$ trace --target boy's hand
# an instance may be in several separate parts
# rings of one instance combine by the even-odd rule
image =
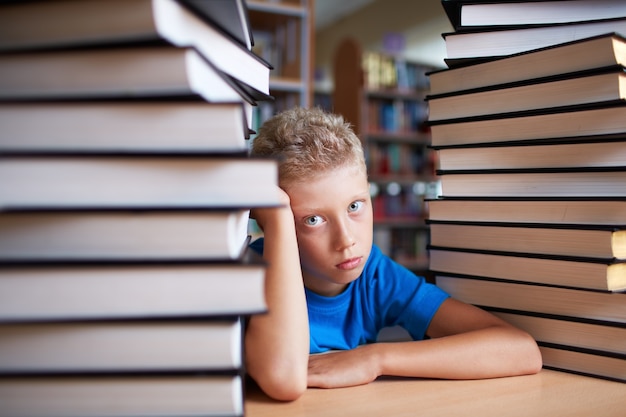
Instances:
[[[250,218],[255,220],[260,228],[264,231],[267,225],[279,220],[281,215],[287,215],[291,219],[293,215],[290,206],[290,199],[287,193],[283,189],[279,188],[279,194],[281,206],[277,207],[263,208],[253,208],[250,213]]]
[[[376,351],[376,344],[366,345],[347,351],[338,351],[322,354],[310,355],[308,367],[308,386],[322,388],[335,388],[353,386],[366,384],[372,382],[380,375]]]

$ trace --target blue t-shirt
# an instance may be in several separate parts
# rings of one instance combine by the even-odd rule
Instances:
[[[310,330],[310,353],[318,353],[330,350],[348,350],[363,344],[375,342],[379,332],[382,328],[399,325],[403,328],[416,340],[422,340],[432,319],[442,302],[450,296],[439,288],[387,257],[374,245],[361,275],[340,294],[333,297],[324,297],[305,288]],[[251,244],[254,250],[262,254],[263,242],[261,238]]]

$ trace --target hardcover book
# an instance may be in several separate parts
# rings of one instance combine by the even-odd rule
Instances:
[[[447,60],[467,60],[471,61],[478,58],[489,59],[500,57],[582,39],[614,32],[622,35],[626,34],[626,17],[548,25],[530,26],[509,28],[505,27],[497,30],[477,31],[456,31],[442,34],[444,38],[446,49]]]
[[[461,274],[512,281],[573,288],[608,291],[626,291],[626,262],[613,259],[604,259],[547,255],[547,254],[494,251],[471,249],[461,249],[431,246],[429,251],[430,269],[441,274]]]
[[[512,252],[605,259],[626,259],[626,223],[621,225],[594,226],[570,224],[557,225],[553,224],[480,222],[465,222],[461,221],[443,222],[430,220],[431,244],[437,247],[443,247],[492,251]]]
[[[57,260],[71,259],[78,260],[180,260],[238,259],[248,241],[248,228],[249,209],[161,210],[156,208],[145,210],[105,210],[7,211],[0,212],[0,261]]]
[[[204,374],[166,375],[85,375],[24,377],[26,376],[0,377],[0,402],[3,406],[0,412],[2,416],[15,416],[48,417],[52,415],[71,417],[99,417],[103,416],[126,417],[144,417],[148,415],[173,415],[183,417],[191,417],[211,415],[238,417],[243,416],[244,404],[243,378],[238,375],[208,375]]]
[[[438,274],[436,278],[437,285],[459,300],[480,306],[525,311],[529,312],[563,316],[586,320],[606,321],[622,325],[626,322],[626,293],[597,291],[531,284],[519,282],[491,280],[466,275]]]
[[[14,374],[69,373],[87,373],[176,372],[201,371],[207,373],[221,373],[236,372],[243,367],[243,318],[234,317],[230,319],[187,319],[175,320],[76,322],[34,323],[0,323],[0,375]]]
[[[198,154],[184,155],[141,155],[79,154],[69,155],[13,155],[0,158],[0,176],[4,179],[0,184],[0,208],[5,210],[32,209],[100,209],[185,208],[223,208],[278,205],[277,174],[277,161],[272,159],[252,159],[245,156],[203,156]]]
[[[474,28],[484,30],[492,27],[530,25],[553,24],[605,19],[620,16],[626,17],[626,5],[620,0],[560,0],[556,1],[536,0],[502,0],[498,1],[472,0],[442,0],[443,7],[456,30],[470,30]]]
[[[128,101],[36,102],[0,104],[0,152],[39,152],[58,153],[77,151],[87,152],[166,153],[216,153],[247,152],[249,133],[247,115],[244,103],[209,103],[203,100],[186,100],[164,101],[144,99]]]
[[[198,318],[258,314],[266,311],[264,292],[265,264],[259,262],[213,261],[179,262],[144,262],[140,261],[94,262],[61,261],[53,263],[43,262],[0,264],[0,322],[71,321],[134,319],[177,319],[193,317]]]
[[[431,199],[427,201],[429,220],[450,221],[490,222],[547,223],[554,224],[609,225],[622,224],[626,218],[626,196],[616,198],[606,199],[588,197],[574,198],[559,198],[555,197],[541,198],[523,198],[519,197],[507,198],[451,198]]]
[[[0,6],[0,51],[16,51],[101,46],[126,46],[141,43],[167,43],[176,47],[194,47],[206,59],[212,62],[219,70],[265,94],[269,94],[269,77],[271,65],[257,56],[246,46],[242,45],[238,39],[229,34],[237,29],[229,24],[230,30],[224,30],[224,24],[215,26],[212,22],[221,21],[225,18],[212,14],[212,6],[193,1],[159,0],[115,0],[111,1],[83,0],[79,1],[54,1],[6,2]],[[218,10],[224,11],[233,7],[242,8],[237,13],[240,19],[246,18],[245,5],[232,1],[223,1]],[[238,24],[242,31],[247,23],[241,20]],[[241,33],[242,40],[247,36]],[[212,0],[206,3],[216,3]]]
[[[623,36],[615,33],[610,33],[593,37],[523,52],[477,64],[438,70],[429,73],[430,94],[435,95],[479,88],[566,74],[573,74],[594,69],[605,68],[626,64],[626,42]]]

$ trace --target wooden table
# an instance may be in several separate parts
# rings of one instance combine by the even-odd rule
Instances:
[[[374,416],[379,417],[414,416],[442,417],[461,416],[466,417],[487,416],[508,417],[514,416],[527,417],[537,416],[548,417],[621,417],[626,416],[626,384],[543,369],[538,375],[474,381],[453,381],[392,378],[381,378],[367,385],[347,388],[325,390],[321,389],[310,389],[297,401],[286,403],[276,402],[266,396],[255,386],[249,387],[246,399],[246,417],[298,417],[302,416],[329,417]]]

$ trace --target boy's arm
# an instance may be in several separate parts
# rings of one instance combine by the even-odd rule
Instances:
[[[372,344],[363,346],[356,349],[311,357],[309,367],[309,386],[334,387],[364,384],[372,381],[382,375],[447,379],[477,379],[530,374],[538,372],[542,365],[541,355],[535,341],[526,333],[512,326],[489,313],[478,308],[453,299],[446,299],[433,318],[427,333],[432,339],[422,341]]]
[[[265,293],[268,309],[268,314],[255,315],[251,317],[246,331],[245,344],[246,367],[248,372],[266,394],[275,399],[287,401],[297,399],[307,388],[307,368],[309,349],[309,333],[307,309],[296,238],[294,221],[287,194],[282,208],[261,209],[253,210],[252,215],[264,232],[264,258],[268,264],[266,272]]]

